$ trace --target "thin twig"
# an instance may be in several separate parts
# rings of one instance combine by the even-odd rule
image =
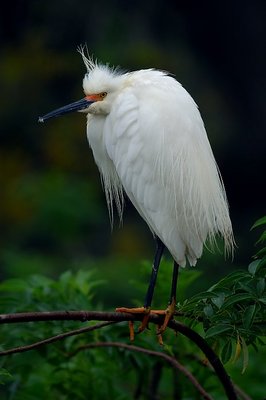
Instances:
[[[0,356],[10,355],[11,354],[24,352],[35,349],[44,345],[45,345],[61,340],[65,339],[67,337],[73,336],[93,331],[109,325],[117,323],[118,322],[113,321],[109,321],[107,322],[99,323],[92,326],[82,328],[70,331],[60,334],[51,337],[25,346],[21,346],[0,352]]]
[[[70,358],[80,352],[80,351],[94,348],[105,347],[113,347],[122,348],[126,349],[130,351],[134,351],[146,354],[147,355],[161,358],[171,365],[172,367],[181,372],[186,376],[203,397],[204,399],[209,400],[214,400],[203,388],[199,383],[195,377],[181,364],[173,357],[166,354],[158,351],[148,350],[148,349],[133,345],[130,345],[118,342],[95,342],[97,343],[92,343],[80,346],[74,351],[69,354]]]

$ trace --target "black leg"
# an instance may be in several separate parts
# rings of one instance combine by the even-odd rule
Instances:
[[[162,241],[158,238],[156,238],[157,240],[157,248],[152,269],[149,285],[146,295],[144,305],[145,308],[149,308],[151,305],[152,300],[156,282],[158,272],[160,263],[165,246]]]
[[[165,314],[165,318],[163,324],[158,331],[158,334],[161,335],[165,330],[169,322],[173,316],[175,312],[176,300],[176,295],[177,281],[178,277],[179,265],[174,261],[173,273],[172,278],[172,283],[169,304],[166,310]]]
[[[179,269],[179,265],[174,260],[173,272],[172,279],[172,283],[170,296],[169,303],[170,305],[174,300],[174,303],[176,303],[176,299],[177,283]]]

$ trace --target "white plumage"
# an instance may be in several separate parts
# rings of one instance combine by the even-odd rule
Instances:
[[[115,202],[121,219],[123,210],[123,190],[153,233],[161,239],[179,265],[185,266],[187,258],[190,265],[195,265],[202,252],[204,243],[208,240],[213,243],[217,234],[224,238],[226,250],[231,251],[233,247],[233,237],[225,191],[206,133],[198,108],[190,95],[174,78],[161,71],[150,69],[123,74],[106,66],[89,59],[81,51],[87,70],[83,83],[84,92],[89,99],[92,94],[104,94],[102,101],[96,101],[83,111],[88,113],[87,130],[88,141],[101,174],[111,220],[113,222],[113,202]]]
[[[87,113],[87,136],[96,162],[101,174],[111,221],[113,224],[113,203],[115,203],[121,219],[123,211],[123,193],[125,192],[139,213],[146,222],[151,230],[169,250],[177,264],[185,267],[187,259],[190,265],[195,265],[202,252],[205,243],[214,244],[217,234],[224,239],[226,252],[233,251],[234,242],[225,191],[207,136],[197,105],[181,84],[165,72],[149,69],[123,74],[116,70],[100,64],[85,56],[83,49],[79,49],[87,69],[83,82],[85,98],[51,112],[38,119],[42,122],[47,119],[61,115],[75,110]]]

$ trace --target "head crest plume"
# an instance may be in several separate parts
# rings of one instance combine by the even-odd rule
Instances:
[[[83,45],[78,46],[77,50],[81,55],[84,63],[86,67],[88,72],[92,71],[96,66],[97,68],[98,64],[97,59],[93,59],[93,56],[90,56],[88,50],[87,44]]]
[[[103,64],[93,57],[93,55],[90,55],[88,49],[87,44],[82,45],[78,46],[77,50],[81,55],[84,63],[86,67],[88,74],[97,68],[98,68],[104,71],[108,71],[110,74],[111,72],[113,76],[118,76],[126,73],[126,70],[122,70],[119,66],[110,66],[109,63]]]

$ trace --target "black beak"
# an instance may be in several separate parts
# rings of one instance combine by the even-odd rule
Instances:
[[[48,119],[56,117],[75,111],[80,111],[89,107],[94,101],[90,101],[85,98],[67,105],[50,112],[45,115],[41,117],[39,117],[38,122],[43,122]]]

